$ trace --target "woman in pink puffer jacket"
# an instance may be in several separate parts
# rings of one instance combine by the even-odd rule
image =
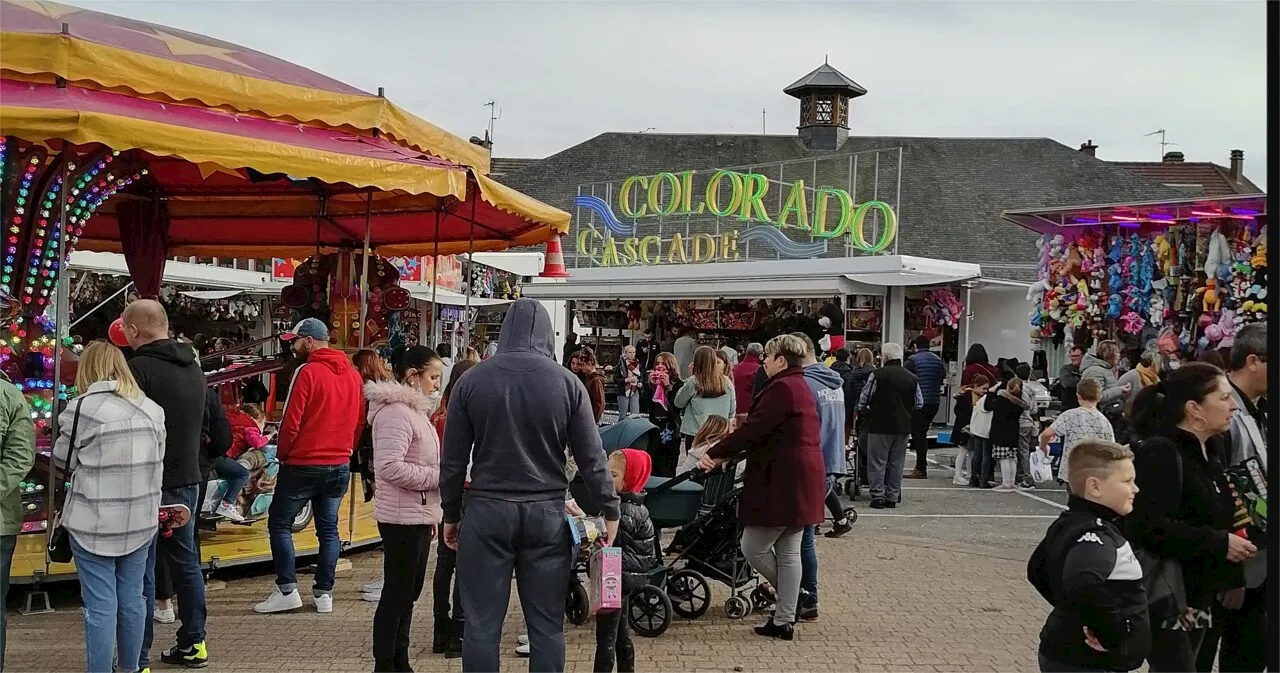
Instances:
[[[414,605],[423,588],[430,545],[442,516],[439,489],[440,443],[435,429],[428,420],[429,396],[438,388],[443,364],[434,350],[421,346],[397,349],[391,359],[397,382],[367,382],[364,390],[372,432],[375,487],[374,515],[384,545],[384,584],[374,617],[373,640],[375,671],[412,671],[408,657],[409,635]]]

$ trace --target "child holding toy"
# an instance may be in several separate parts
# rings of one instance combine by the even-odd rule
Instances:
[[[622,609],[599,613],[596,617],[596,649],[594,671],[598,673],[608,673],[614,670],[615,659],[619,673],[635,672],[635,654],[627,622],[630,594],[649,584],[649,571],[653,564],[655,531],[647,509],[643,502],[643,492],[652,470],[651,458],[646,452],[633,449],[620,449],[609,456],[608,466],[621,502],[621,516],[614,546],[622,549],[623,591]]]

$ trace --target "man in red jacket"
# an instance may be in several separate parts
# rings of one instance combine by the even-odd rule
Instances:
[[[761,362],[764,351],[764,345],[754,342],[748,345],[742,361],[735,366],[732,371],[737,407],[740,422],[746,416],[751,407],[754,395],[754,381],[758,371],[761,367]]]
[[[278,436],[276,455],[281,464],[267,522],[271,549],[277,577],[277,589],[254,609],[259,613],[284,612],[302,607],[303,601],[297,589],[292,529],[295,520],[306,504],[310,502],[320,549],[312,592],[317,613],[331,613],[336,566],[339,553],[338,510],[349,484],[349,460],[363,426],[362,378],[344,353],[330,347],[327,325],[315,318],[306,318],[281,337],[305,363],[294,371]]]

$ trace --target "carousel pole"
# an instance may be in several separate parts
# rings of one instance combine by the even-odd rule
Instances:
[[[441,343],[443,336],[440,326],[440,318],[438,309],[437,298],[439,253],[440,211],[437,207],[434,213],[435,219],[435,226],[431,274],[430,282],[432,287],[431,302],[431,329],[433,345],[437,346]],[[458,361],[457,354],[451,352],[451,356],[454,362]]]
[[[371,230],[373,189],[369,188],[367,195],[365,231],[362,254],[362,268],[359,293],[360,301],[360,308],[359,312],[360,322],[358,341],[358,348],[363,349],[366,345],[368,290],[369,259],[371,251]],[[351,545],[354,541],[355,515],[356,499],[353,491],[349,486],[348,491],[348,533],[347,546]],[[349,477],[353,483],[354,477]]]
[[[473,262],[472,257],[474,245],[474,234],[476,207],[476,200],[472,199],[472,211],[469,226],[469,235],[466,274],[466,289],[464,315],[465,319],[465,333],[464,341],[465,347],[470,347],[470,340],[472,324],[470,313],[470,303],[472,292],[472,272]]]
[[[54,344],[52,354],[54,361],[50,427],[51,431],[49,480],[46,489],[46,549],[44,574],[48,577],[51,563],[47,550],[55,528],[54,513],[59,472],[56,468],[53,451],[60,433],[59,389],[62,385],[62,331],[70,314],[67,304],[69,293],[68,265],[66,261],[67,215],[66,195],[68,150],[65,144],[59,157],[60,182],[57,197],[59,206],[57,259],[60,265],[55,294]],[[68,454],[65,470],[68,474],[71,468]],[[58,79],[59,88],[65,88],[65,80]],[[63,24],[65,33],[67,24]]]

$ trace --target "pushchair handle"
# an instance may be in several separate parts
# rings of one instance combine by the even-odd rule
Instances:
[[[679,474],[656,486],[651,489],[647,489],[646,495],[650,496],[662,493],[673,488],[678,485],[687,481],[693,481],[697,482],[706,477],[711,472],[705,472],[695,467],[689,471]],[[730,470],[735,467],[735,463],[730,462],[717,467],[716,470]]]

